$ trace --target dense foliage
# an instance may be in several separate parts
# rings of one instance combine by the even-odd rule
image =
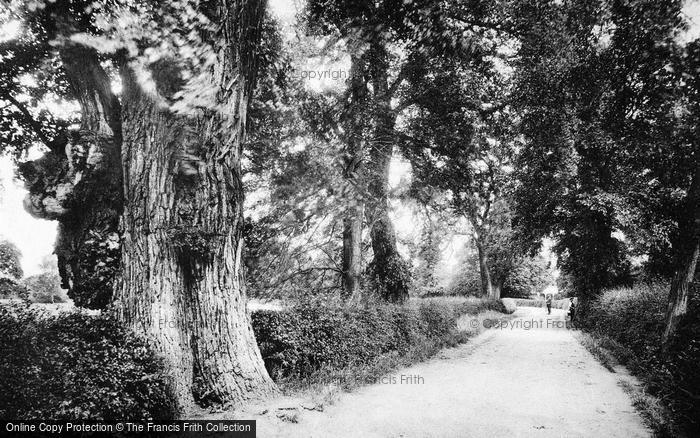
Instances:
[[[542,256],[536,257],[516,257],[501,273],[502,289],[501,293],[502,297],[519,298],[527,298],[531,295],[542,292],[552,281],[552,275],[549,264]],[[446,288],[446,294],[453,295],[481,296],[482,292],[479,271],[479,263],[478,256],[472,253],[468,255],[460,272],[456,274]]]
[[[21,253],[17,247],[12,243],[4,239],[0,239],[0,276],[5,277],[12,278],[16,280],[20,279],[23,275],[23,271],[20,262]]]
[[[39,273],[29,276],[21,280],[20,284],[26,291],[27,297],[31,302],[40,303],[63,303],[68,301],[68,297],[65,290],[61,286],[61,280],[57,268],[55,259],[51,256],[46,256],[39,265],[40,271]]]
[[[68,298],[65,292],[61,287],[60,282],[60,278],[56,272],[44,272],[39,274],[33,275],[23,279],[22,284],[28,291],[30,301],[38,303],[61,303],[66,302]]]
[[[63,419],[120,420],[165,419],[172,418],[174,414],[159,360],[148,348],[144,341],[136,337],[114,320],[103,316],[94,316],[76,311],[52,315],[20,305],[5,305],[0,307],[0,383],[0,419]]]
[[[582,323],[597,336],[613,341],[607,343],[621,362],[629,367],[644,382],[647,389],[667,404],[678,427],[685,429],[686,436],[698,436],[700,432],[700,350],[700,302],[697,293],[697,282],[689,307],[689,314],[681,321],[677,338],[671,347],[667,357],[662,357],[659,345],[664,326],[664,314],[667,304],[668,285],[663,283],[638,284],[632,288],[608,290],[592,303],[589,316]],[[665,431],[669,436],[677,436],[678,431],[671,428]]]
[[[517,22],[523,37],[517,60],[515,106],[523,114],[520,129],[526,140],[526,147],[518,157],[516,222],[524,240],[538,248],[543,235],[554,236],[562,270],[572,279],[570,285],[582,298],[593,297],[604,288],[632,282],[629,255],[645,254],[647,270],[655,275],[672,275],[675,268],[672,255],[677,251],[679,223],[691,215],[684,203],[697,160],[697,143],[684,132],[694,130],[691,82],[684,79],[696,75],[693,42],[685,46],[680,36],[685,28],[679,1],[657,2],[640,0],[633,2],[579,1],[564,3],[518,3]]]
[[[20,262],[21,253],[17,247],[11,242],[0,238],[0,298],[27,298],[27,290],[20,284],[20,280],[23,275],[23,271]]]

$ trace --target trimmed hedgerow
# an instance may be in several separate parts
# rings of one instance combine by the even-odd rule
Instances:
[[[50,315],[23,305],[0,305],[0,418],[13,419],[73,419],[112,420],[169,419],[175,416],[172,400],[167,391],[161,364],[145,343],[109,317],[91,315],[77,311]]]
[[[471,314],[476,314],[487,311],[492,311],[509,314],[514,312],[515,308],[508,309],[502,300],[468,298],[467,300],[456,305],[456,311],[458,315]]]
[[[367,363],[389,353],[405,354],[418,345],[425,344],[444,345],[457,329],[457,319],[464,314],[475,314],[488,309],[506,313],[501,301],[484,301],[453,304],[427,300],[417,305],[395,305],[374,303],[366,306],[349,306],[340,304],[315,301],[305,301],[283,311],[259,311],[252,314],[252,324],[267,369],[274,379],[293,378],[304,378],[321,369],[349,367]]]
[[[680,322],[675,340],[665,358],[660,353],[660,345],[664,324],[669,286],[665,283],[651,283],[607,291],[591,303],[583,323],[585,328],[598,338],[604,340],[617,359],[643,381],[648,392],[664,401],[671,417],[668,421],[668,429],[656,431],[662,435],[677,436],[683,432],[689,436],[700,436],[700,300],[696,283],[690,294],[687,316]]]

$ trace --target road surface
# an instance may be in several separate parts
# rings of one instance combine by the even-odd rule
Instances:
[[[272,407],[263,415],[256,416],[259,437],[572,437],[646,437],[651,435],[636,412],[628,396],[618,384],[618,375],[607,370],[575,339],[571,331],[564,327],[564,311],[555,309],[550,317],[542,308],[519,308],[512,320],[500,322],[471,341],[457,348],[445,350],[432,360],[399,371],[377,383],[342,395],[330,406],[324,406],[323,413],[302,408],[283,410]],[[279,420],[285,413],[294,416],[297,423]]]

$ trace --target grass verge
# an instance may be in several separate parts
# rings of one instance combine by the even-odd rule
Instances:
[[[629,380],[620,378],[617,383],[629,396],[634,407],[638,411],[644,422],[653,432],[656,437],[667,438],[682,436],[679,427],[675,424],[672,414],[660,398],[651,394],[645,386],[633,383]],[[621,345],[608,337],[596,335],[584,332],[578,332],[574,335],[578,340],[605,368],[614,373],[620,371],[623,363],[628,363],[632,358],[631,353]]]

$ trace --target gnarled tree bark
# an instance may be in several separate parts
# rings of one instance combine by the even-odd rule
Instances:
[[[222,32],[216,43],[217,62],[211,74],[211,82],[217,89],[215,105],[210,109],[199,109],[176,113],[162,102],[170,97],[148,94],[138,82],[131,66],[125,64],[121,70],[123,85],[123,162],[125,205],[123,217],[122,280],[118,289],[116,306],[119,317],[128,325],[145,334],[165,359],[170,383],[180,411],[185,412],[193,405],[192,384],[194,369],[198,369],[209,393],[223,402],[238,403],[275,392],[276,388],[266,371],[253,334],[246,308],[245,286],[242,273],[243,186],[241,179],[241,158],[247,106],[255,79],[255,54],[265,2],[257,0],[219,0],[216,13]],[[167,60],[150,67],[158,89],[171,87],[180,81],[178,62]]]
[[[50,149],[41,159],[23,163],[19,168],[29,192],[25,200],[25,209],[35,217],[59,221],[55,250],[63,286],[76,305],[91,308],[104,308],[112,298],[114,276],[119,262],[119,246],[118,223],[121,210],[121,173],[120,164],[121,130],[120,104],[111,89],[109,78],[100,64],[97,52],[93,49],[69,40],[69,36],[76,31],[72,17],[57,16],[57,26],[61,42],[59,55],[71,92],[81,106],[81,127],[47,144]]]

